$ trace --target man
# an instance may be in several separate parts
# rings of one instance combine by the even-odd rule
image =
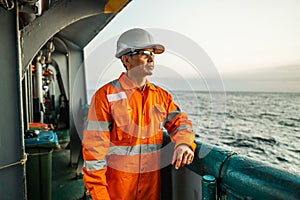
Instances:
[[[164,46],[154,42],[152,36],[145,30],[136,28],[125,32],[118,38],[116,57],[120,59],[126,70],[119,78],[101,87],[92,98],[82,144],[85,163],[83,168],[85,185],[94,200],[104,199],[108,200],[125,199],[123,200],[139,199],[156,200],[160,199],[160,151],[163,139],[163,128],[165,128],[175,144],[172,162],[176,169],[191,163],[194,157],[195,146],[191,122],[173,101],[171,95],[161,88],[149,82],[146,77],[152,75],[154,67],[154,54],[160,54],[164,52]]]

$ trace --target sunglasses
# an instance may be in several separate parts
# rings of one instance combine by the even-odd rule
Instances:
[[[147,58],[150,57],[154,57],[155,53],[154,55],[154,52],[147,50],[138,50],[131,52],[126,55],[131,56],[137,55],[146,56]]]

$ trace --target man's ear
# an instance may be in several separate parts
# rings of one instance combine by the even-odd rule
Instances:
[[[124,65],[127,66],[128,66],[129,62],[129,58],[130,60],[129,56],[123,55],[122,57],[121,55],[121,60]]]

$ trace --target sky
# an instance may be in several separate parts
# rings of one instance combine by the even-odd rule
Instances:
[[[285,92],[300,92],[300,0],[191,0],[183,1],[159,0],[133,0],[91,41],[85,49],[85,56],[87,72],[88,88],[92,89],[110,80],[118,77],[123,68],[119,60],[113,57],[116,39],[123,32],[131,28],[147,28],[166,48],[166,53],[157,56],[153,80],[163,85],[169,89],[242,91]]]

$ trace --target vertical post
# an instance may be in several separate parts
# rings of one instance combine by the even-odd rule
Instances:
[[[0,166],[5,168],[0,169],[0,198],[4,200],[15,199],[26,199],[25,192],[26,188],[25,183],[25,166],[20,164],[9,166],[9,165],[17,162],[23,159],[24,152],[23,125],[22,93],[21,76],[21,65],[20,54],[21,56],[20,43],[18,9],[17,1],[14,0],[14,8],[6,10],[0,6],[0,25],[1,29],[0,34],[0,42],[1,46],[0,51],[0,64],[1,68],[0,79],[0,125],[1,129],[0,140],[0,150],[2,153],[0,157]]]
[[[202,181],[202,200],[216,200],[216,180],[214,176],[210,175],[204,175]]]
[[[33,87],[32,80],[33,82],[32,76],[33,78],[32,71],[32,66],[30,66],[28,72],[26,73],[28,78],[27,81],[28,79],[28,89],[27,87],[28,92],[26,93],[25,93],[27,97],[28,101],[27,105],[28,115],[28,122],[33,122],[34,117],[33,116]]]
[[[23,112],[24,120],[24,130],[28,130],[29,117],[28,106],[28,94],[27,96],[28,92],[28,74],[27,72],[24,76],[22,83],[23,98],[23,102],[24,114]]]
[[[43,75],[43,68],[42,64],[38,61],[36,64],[36,92],[39,106],[40,110],[39,111],[40,115],[40,119],[39,122],[43,123],[43,118],[44,118],[43,114],[43,110],[45,109],[42,109],[43,105],[43,85],[42,81]]]

